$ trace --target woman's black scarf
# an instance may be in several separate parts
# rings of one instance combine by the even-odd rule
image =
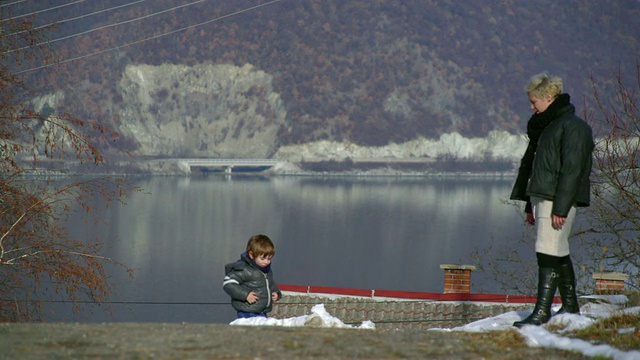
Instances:
[[[545,128],[557,117],[556,114],[559,109],[561,109],[570,104],[570,96],[567,94],[561,94],[554,100],[544,112],[540,113],[534,113],[531,117],[527,124],[527,134],[531,145],[533,145],[533,151],[537,146],[538,140]]]

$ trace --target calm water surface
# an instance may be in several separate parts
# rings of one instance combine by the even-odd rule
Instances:
[[[522,219],[514,208],[500,202],[509,196],[513,179],[346,178],[232,176],[212,175],[187,177],[153,177],[133,179],[144,191],[127,200],[127,206],[113,206],[100,211],[109,226],[101,227],[75,220],[71,226],[76,235],[89,237],[99,235],[108,240],[110,256],[134,269],[136,274],[132,279],[121,269],[109,269],[111,280],[116,286],[110,312],[98,309],[86,314],[86,321],[187,322],[230,322],[236,317],[221,286],[225,264],[237,260],[251,234],[266,233],[275,243],[277,252],[272,265],[276,281],[284,284],[413,291],[441,292],[443,288],[443,273],[439,266],[445,263],[469,263],[468,254],[477,246],[482,247],[493,240],[518,236],[522,230]],[[499,291],[481,274],[473,273],[472,280],[486,290]]]

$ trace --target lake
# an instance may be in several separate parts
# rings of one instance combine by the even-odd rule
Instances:
[[[237,260],[251,234],[264,233],[275,242],[276,252],[272,266],[276,281],[283,284],[430,292],[443,292],[443,274],[439,264],[469,264],[469,253],[474,249],[502,239],[507,242],[522,233],[522,219],[516,208],[502,203],[510,194],[513,178],[335,177],[224,175],[213,175],[139,177],[129,179],[145,190],[126,200],[127,206],[114,205],[98,212],[109,224],[103,227],[73,219],[70,227],[75,235],[85,237],[102,236],[110,244],[107,255],[135,269],[135,276],[131,279],[123,269],[109,267],[109,275],[116,288],[111,297],[111,312],[96,307],[84,315],[87,322],[120,321],[143,322],[230,322],[236,317],[221,287],[225,264]],[[479,285],[487,292],[501,292],[486,274],[473,272],[472,293]],[[65,320],[63,310],[56,317]]]

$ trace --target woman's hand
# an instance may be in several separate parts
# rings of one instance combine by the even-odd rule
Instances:
[[[526,212],[526,223],[530,225],[535,225],[535,220],[534,216],[532,212]]]
[[[566,221],[566,217],[553,214],[551,219],[553,228],[557,230],[560,230],[564,225]]]

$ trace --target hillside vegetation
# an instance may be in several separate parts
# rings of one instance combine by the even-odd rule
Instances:
[[[605,96],[612,73],[634,69],[640,53],[640,2],[635,0],[569,1],[513,1],[323,0],[281,1],[232,15],[267,1],[208,1],[171,10],[147,19],[142,17],[189,2],[183,1],[157,0],[96,15],[91,23],[60,24],[52,39],[117,22],[125,23],[54,43],[62,60],[107,50],[100,54],[62,63],[59,67],[25,72],[39,96],[61,93],[54,105],[43,101],[58,112],[67,111],[84,118],[97,119],[119,130],[123,136],[117,147],[144,155],[233,156],[235,149],[246,148],[252,141],[273,142],[259,147],[255,154],[269,156],[280,146],[301,144],[322,140],[353,143],[362,146],[379,146],[410,141],[420,137],[434,139],[445,133],[458,133],[465,137],[484,137],[494,130],[521,133],[531,110],[522,89],[532,74],[545,71],[562,76],[579,112],[592,93],[589,76],[602,85]],[[186,81],[175,74],[165,74],[173,82],[138,85],[149,103],[145,103],[126,89],[128,66],[147,66],[149,78],[158,78],[154,71],[166,73],[167,65],[186,67],[235,66],[233,73],[246,66],[261,74],[258,82],[237,87],[227,84],[225,91],[238,93],[194,97]],[[132,131],[136,123],[153,121],[157,118],[158,126],[174,120],[180,125],[166,127],[168,133],[183,131],[220,132],[226,136],[194,134],[170,139],[158,136],[142,140],[142,130]],[[61,10],[35,16],[34,23],[72,17]],[[87,2],[75,11],[88,13],[106,6],[103,2]],[[166,142],[175,146],[156,146],[153,154],[143,148],[145,143]],[[222,80],[204,77],[197,81],[220,85]],[[242,143],[225,148],[225,143],[240,139]],[[227,122],[217,127],[205,124],[218,121]],[[271,135],[267,139],[256,136],[263,131]]]

